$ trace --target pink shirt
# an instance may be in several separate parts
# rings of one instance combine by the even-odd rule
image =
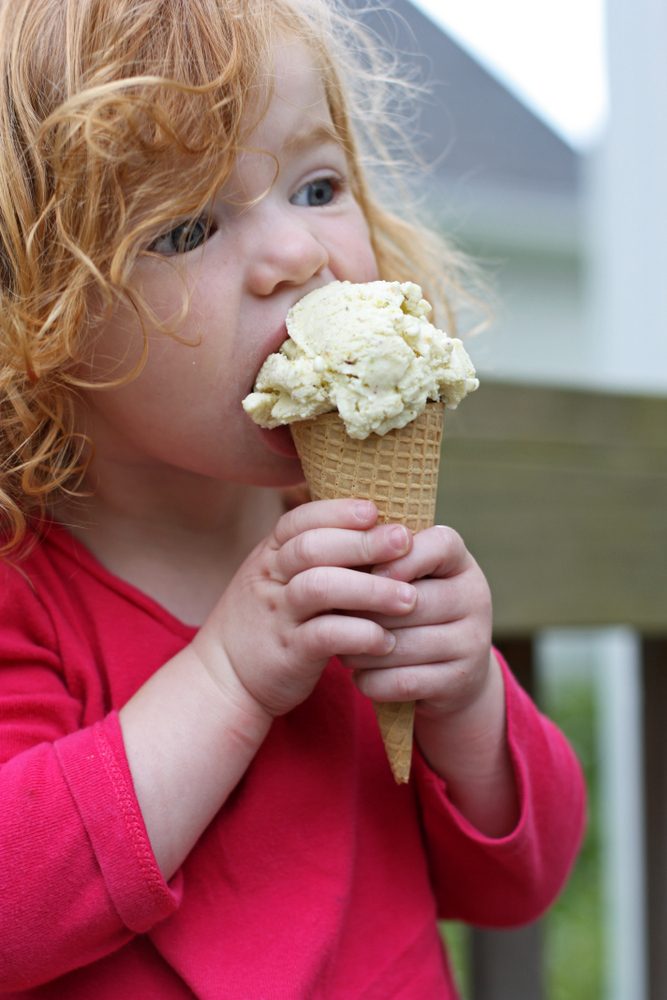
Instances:
[[[521,803],[521,820],[511,836],[494,841],[478,833],[448,800],[446,787],[416,752],[410,785],[397,787],[390,773],[371,704],[356,691],[345,668],[332,659],[310,699],[275,723],[242,780],[168,885],[154,859],[134,791],[116,712],[139,686],[196,634],[145,595],[110,574],[62,528],[54,526],[20,567],[0,569],[0,991],[9,997],[114,1000],[129,993],[144,1000],[208,998],[242,1000],[445,1000],[456,995],[435,924],[438,916],[501,928],[534,920],[554,899],[573,863],[584,823],[584,788],[579,767],[563,735],[539,713],[505,668],[509,738]]]

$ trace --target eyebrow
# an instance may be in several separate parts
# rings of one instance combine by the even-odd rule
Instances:
[[[333,142],[337,145],[342,147],[343,145],[332,124],[323,122],[319,122],[296,132],[287,139],[283,145],[284,152],[293,152],[310,145],[314,145],[323,142]]]

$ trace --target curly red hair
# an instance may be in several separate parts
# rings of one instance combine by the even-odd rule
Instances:
[[[307,44],[321,67],[334,127],[349,159],[352,189],[366,217],[382,278],[417,281],[453,326],[452,301],[461,286],[458,275],[467,265],[440,239],[389,213],[373,198],[362,164],[371,152],[387,165],[388,157],[382,143],[382,107],[393,78],[386,56],[342,9],[317,0],[0,0],[0,514],[7,553],[23,539],[27,518],[43,510],[63,493],[80,490],[90,449],[74,429],[74,403],[84,343],[99,311],[109,310],[120,295],[132,302],[141,316],[148,308],[130,282],[133,264],[154,237],[175,218],[200,214],[230,173],[245,130],[262,120],[271,96],[272,54],[277,37],[297,37]]]

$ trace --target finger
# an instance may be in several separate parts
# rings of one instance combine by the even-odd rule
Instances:
[[[288,512],[280,518],[269,541],[273,548],[279,548],[291,539],[306,531],[321,527],[333,527],[360,530],[368,529],[376,522],[378,514],[375,506],[371,501],[350,499],[338,499],[312,502],[301,505]]]
[[[428,578],[414,581],[417,597],[414,609],[406,616],[392,618],[383,613],[379,614],[373,613],[372,618],[384,627],[389,629],[428,625],[456,623],[469,615],[491,617],[492,609],[491,596],[486,579],[475,563],[470,571],[452,578]],[[385,579],[390,577],[379,577]]]
[[[447,526],[434,526],[415,535],[411,549],[406,555],[385,564],[374,566],[372,572],[377,575],[390,577],[407,581],[429,576],[438,577],[446,577],[456,575],[468,567],[473,561],[459,534]]]
[[[428,625],[445,624],[460,620],[468,611],[468,605],[465,595],[455,586],[451,585],[450,581],[439,579],[424,579],[415,581],[413,585],[416,593],[416,600],[413,608],[406,614],[399,617],[393,617],[385,612],[368,612],[367,615],[386,629],[405,628]],[[373,578],[390,579],[389,577],[376,577],[372,574],[368,574]]]
[[[393,630],[396,643],[390,655],[379,660],[368,654],[359,654],[347,660],[345,665],[353,669],[370,669],[411,666],[416,664],[453,663],[466,658],[471,647],[472,631],[467,623],[462,623],[460,627],[444,625],[428,626]]]
[[[305,531],[288,540],[276,554],[276,566],[279,574],[286,583],[299,573],[316,566],[370,566],[380,561],[385,562],[409,552],[413,537],[406,527],[398,525],[381,525],[362,530],[352,530],[339,528],[323,527]]]
[[[375,623],[368,620],[345,615],[323,615],[304,622],[298,629],[298,640],[301,650],[307,659],[315,661],[336,656],[367,654],[378,658],[391,651],[395,643],[392,633],[388,632]]]
[[[290,580],[285,589],[285,595],[289,606],[297,619],[302,621],[326,610],[335,609],[382,614],[392,621],[410,613],[415,605],[418,596],[415,587],[408,583],[377,577],[353,569],[325,566],[318,566],[300,573]]]
[[[473,672],[463,672],[459,665],[450,663],[433,664],[372,670],[358,670],[353,673],[352,678],[355,684],[362,694],[376,701],[436,701],[446,705],[453,710],[469,702],[474,696],[479,685],[479,680]]]

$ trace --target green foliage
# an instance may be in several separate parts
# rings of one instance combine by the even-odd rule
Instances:
[[[471,994],[470,955],[470,928],[462,923],[451,921],[442,921],[440,925],[440,931],[443,937],[456,983],[460,992],[461,1000],[470,1000]]]
[[[593,682],[589,677],[579,678],[570,674],[563,677],[552,676],[541,692],[541,708],[563,730],[575,749],[584,770],[589,795],[589,821],[582,849],[565,889],[545,918],[545,956],[546,1000],[600,1000],[603,994],[603,926],[600,867],[599,801],[595,738],[595,694]],[[462,1000],[471,1000],[470,949],[470,928],[454,922],[442,922],[441,928]]]
[[[546,949],[547,1000],[599,1000],[603,993],[603,924],[600,867],[599,793],[595,746],[595,704],[593,683],[569,677],[564,681],[549,684],[544,693],[544,709],[568,736],[583,766],[588,790],[589,821],[582,850],[566,888],[546,917],[545,941]]]

